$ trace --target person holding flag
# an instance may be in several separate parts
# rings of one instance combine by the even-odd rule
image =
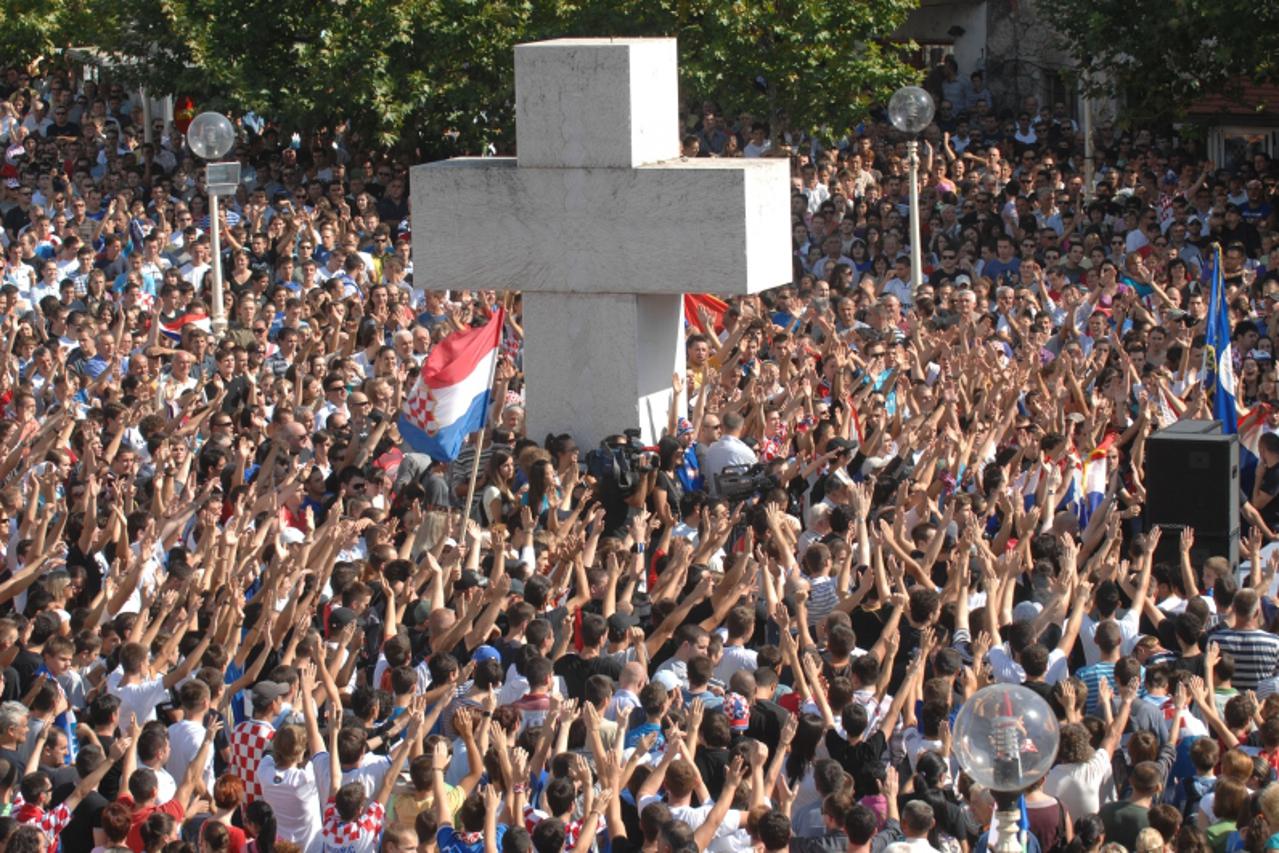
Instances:
[[[438,461],[451,461],[457,458],[467,435],[482,431],[487,425],[492,395],[492,387],[501,345],[505,311],[500,307],[483,326],[468,331],[451,334],[431,350],[412,389],[406,397],[398,425],[401,437],[415,451],[426,454]],[[473,498],[481,453],[478,444],[468,492],[467,505],[468,512]]]

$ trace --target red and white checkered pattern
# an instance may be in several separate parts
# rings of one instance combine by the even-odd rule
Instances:
[[[439,430],[439,424],[435,415],[436,400],[431,389],[427,387],[420,374],[404,403],[405,414],[409,421],[428,435],[433,435]]]
[[[376,853],[385,822],[385,810],[380,803],[370,802],[363,813],[356,821],[344,822],[338,814],[334,802],[331,798],[324,811],[322,831],[325,849],[341,850],[345,853]]]
[[[585,822],[580,818],[565,823],[565,837],[564,850],[569,851],[573,850],[576,846]],[[539,823],[550,816],[546,812],[534,808],[526,803],[523,814],[525,829],[531,834]]]
[[[261,762],[274,737],[275,729],[270,723],[258,720],[250,720],[239,724],[233,729],[229,739],[231,752],[230,763],[232,771],[244,784],[247,803],[263,796],[262,788],[257,781],[257,773]]]
[[[15,819],[22,824],[27,824],[37,827],[45,836],[50,845],[56,845],[61,832],[69,822],[72,814],[64,803],[51,810],[45,810],[39,807],[24,803],[15,810]]]

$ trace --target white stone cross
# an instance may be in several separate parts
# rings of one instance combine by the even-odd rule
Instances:
[[[515,48],[517,158],[462,158],[416,166],[412,171],[412,225],[415,285],[429,289],[492,288],[523,291],[528,435],[540,441],[548,432],[570,432],[585,449],[627,427],[640,426],[645,441],[655,441],[667,419],[673,373],[684,371],[682,292],[689,291],[729,294],[753,293],[791,281],[789,173],[786,159],[681,159],[678,114],[676,43],[674,39],[565,39],[519,45]]]

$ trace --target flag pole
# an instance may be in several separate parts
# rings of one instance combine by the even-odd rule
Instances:
[[[465,506],[464,520],[470,518],[476,488],[485,436],[488,427],[487,418],[485,426],[478,430],[475,442],[475,452],[472,465]],[[497,363],[500,358],[502,331],[499,327],[498,334],[498,346],[491,363],[487,386],[490,394],[493,388]],[[503,308],[501,322],[505,323],[505,312]],[[492,405],[491,399],[488,405]]]
[[[1218,276],[1221,272],[1220,267],[1221,262],[1220,243],[1214,242],[1212,246],[1212,279],[1209,283],[1209,300],[1208,309],[1205,319],[1206,327],[1211,327],[1213,319],[1213,312],[1216,308],[1217,293],[1216,282]],[[1209,348],[1205,345],[1202,355],[1200,383],[1209,370]],[[1208,335],[1208,328],[1205,328],[1205,335]]]

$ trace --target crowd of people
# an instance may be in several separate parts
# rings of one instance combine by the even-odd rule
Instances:
[[[234,151],[243,183],[210,222],[203,172],[174,124],[145,119],[127,91],[57,69],[6,68],[0,78],[0,523],[0,851],[213,853],[735,852],[976,853],[993,846],[994,793],[967,776],[952,753],[952,723],[966,698],[989,683],[1022,684],[1048,703],[1062,727],[1054,768],[1022,795],[1018,845],[1028,853],[1256,853],[1279,848],[1279,609],[1270,547],[1279,519],[1279,418],[1273,417],[1279,278],[1278,169],[1268,156],[1214,165],[1191,142],[1103,124],[1092,170],[1066,105],[997,105],[979,73],[963,79],[950,61],[932,76],[940,108],[920,147],[924,280],[910,277],[905,143],[878,119],[841,141],[815,140],[704,104],[690,113],[684,155],[790,158],[794,281],[697,314],[666,435],[642,447],[623,421],[603,447],[579,447],[571,423],[551,437],[524,434],[519,282],[461,282],[447,293],[414,287],[406,161],[328,133],[298,143],[274,127],[242,128]],[[1178,419],[1213,416],[1203,365],[1213,246],[1219,243],[1239,405],[1265,416],[1257,470],[1244,487],[1245,566],[1198,554],[1194,529],[1167,533],[1145,522],[1144,455],[1149,434]],[[486,438],[451,461],[415,453],[397,433],[397,414],[434,345],[486,321],[504,306],[507,318]],[[226,330],[211,326],[212,229],[224,248]]]

